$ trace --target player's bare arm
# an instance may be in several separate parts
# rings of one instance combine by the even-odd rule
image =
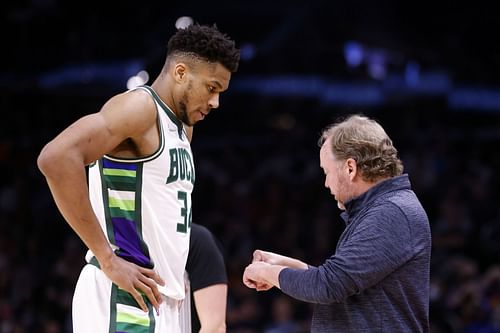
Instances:
[[[115,255],[110,247],[93,211],[89,198],[84,166],[109,153],[128,154],[135,153],[122,144],[128,141],[132,142],[138,153],[147,153],[156,150],[152,133],[158,138],[156,126],[156,112],[154,103],[146,93],[133,92],[115,96],[106,103],[99,113],[86,116],[78,120],[62,132],[44,147],[38,159],[38,166],[46,178],[55,201],[65,219],[96,257],[106,275],[121,288],[132,294],[143,310],[147,312],[147,307],[138,291],[143,291],[157,309],[161,298],[156,283],[164,284],[161,278],[152,270],[143,268],[122,259]]]

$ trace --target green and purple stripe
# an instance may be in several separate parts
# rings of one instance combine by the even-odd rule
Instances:
[[[155,329],[155,323],[154,310],[149,300],[143,295],[143,299],[148,307],[148,312],[146,313],[141,310],[138,304],[130,294],[113,284],[112,287],[111,313],[109,333],[153,333]]]
[[[102,180],[104,204],[108,237],[111,243],[118,247],[116,254],[127,260],[143,267],[153,268],[153,264],[150,258],[148,249],[142,238],[141,201],[142,175],[142,163],[116,162],[104,158],[101,159],[100,168]]]

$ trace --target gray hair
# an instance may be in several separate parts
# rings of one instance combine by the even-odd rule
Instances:
[[[362,178],[367,181],[373,181],[396,176],[401,175],[403,171],[403,164],[397,155],[397,150],[381,125],[374,120],[362,115],[351,115],[345,119],[331,125],[323,131],[319,141],[320,146],[330,139],[329,143],[332,152],[336,159],[343,160],[350,158],[355,160],[359,169],[360,169]]]

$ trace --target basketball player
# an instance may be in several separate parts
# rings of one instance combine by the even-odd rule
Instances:
[[[38,159],[39,168],[45,176],[55,201],[62,215],[90,250],[86,257],[88,264],[84,267],[78,280],[73,299],[73,332],[179,332],[179,301],[185,297],[184,272],[188,252],[191,218],[191,194],[195,178],[194,162],[185,126],[191,126],[208,116],[211,110],[219,107],[219,95],[228,88],[231,75],[238,68],[239,54],[233,41],[213,26],[192,25],[176,32],[169,40],[166,61],[160,74],[150,87],[145,86],[113,97],[105,103],[100,112],[83,117],[67,128],[44,147]],[[89,165],[89,185],[87,190],[85,171],[85,165]]]
[[[223,256],[215,238],[211,232],[205,227],[196,223],[192,223],[189,251],[186,267],[187,289],[186,296],[181,309],[181,333],[188,333],[194,332],[207,333],[222,333],[226,332],[227,283],[228,283],[226,270]]]

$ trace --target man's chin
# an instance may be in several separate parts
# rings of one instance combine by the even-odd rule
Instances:
[[[343,203],[339,201],[337,201],[337,205],[339,209],[344,211],[346,210],[345,207],[344,203]]]

